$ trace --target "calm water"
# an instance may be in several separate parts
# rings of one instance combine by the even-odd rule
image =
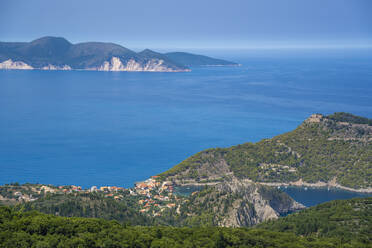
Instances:
[[[300,187],[293,187],[283,188],[282,186],[282,190],[287,193],[295,200],[303,204],[308,207],[312,206],[328,201],[340,199],[349,199],[357,197],[372,197],[372,194],[358,193],[341,190],[336,189],[332,189],[328,190],[327,188],[307,188],[307,189]]]
[[[93,185],[118,185],[128,187],[139,181],[166,170],[191,155],[205,148],[230,146],[236,144],[268,138],[295,128],[312,113],[328,114],[337,111],[346,111],[372,118],[372,55],[371,51],[349,52],[326,53],[322,52],[292,53],[280,52],[230,53],[224,57],[242,63],[241,67],[196,68],[190,73],[87,72],[81,71],[0,71],[0,184],[15,182],[24,182],[79,185],[86,187]]]

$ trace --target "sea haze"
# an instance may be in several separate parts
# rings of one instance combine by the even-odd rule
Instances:
[[[15,182],[26,182],[62,185],[71,184],[87,187],[94,185],[113,185],[129,187],[135,182],[164,171],[195,153],[210,147],[225,147],[250,141],[254,142],[293,130],[312,113],[330,113],[341,111],[349,112],[371,118],[372,114],[372,54],[370,50],[325,51],[321,50],[315,52],[303,51],[273,51],[224,53],[225,58],[241,63],[241,67],[215,67],[193,68],[192,72],[168,73],[128,72],[60,71],[0,71],[0,184]]]

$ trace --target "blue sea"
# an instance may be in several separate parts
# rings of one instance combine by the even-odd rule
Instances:
[[[133,183],[165,171],[190,156],[206,148],[230,146],[246,142],[254,142],[293,130],[312,113],[328,114],[343,111],[372,118],[372,50],[329,50],[314,50],[207,51],[203,53],[239,62],[241,67],[211,67],[193,68],[192,72],[177,73],[122,72],[66,71],[0,71],[0,184],[15,182],[25,182],[61,185],[72,184],[87,187],[94,185],[113,185],[131,187]]]
[[[372,197],[372,194],[352,192],[343,190],[337,189],[317,188],[297,187],[290,186],[285,188],[281,186],[281,190],[285,192],[289,195],[295,200],[301,203],[307,207],[315,206],[321,203],[333,200],[348,199],[359,197]]]

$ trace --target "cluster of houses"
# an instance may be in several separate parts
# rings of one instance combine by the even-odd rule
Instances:
[[[110,186],[104,186],[100,187],[94,186],[88,189],[84,189],[80,186],[70,185],[62,186],[42,185],[38,184],[32,185],[20,185],[16,187],[8,187],[8,189],[11,193],[13,200],[20,201],[33,201],[39,198],[45,194],[65,194],[92,193],[96,192],[102,194],[106,197],[111,197],[117,200],[121,200],[127,197],[133,197],[138,203],[138,208],[140,212],[149,214],[155,216],[160,216],[164,210],[174,208],[179,212],[179,204],[183,201],[181,197],[174,194],[174,186],[172,182],[168,181],[159,181],[157,176],[154,176],[144,181],[135,183],[134,188],[126,189],[122,187]],[[8,199],[0,195],[0,201]]]
[[[92,186],[89,191],[92,192],[104,192],[108,193],[112,192],[110,193],[116,192],[123,191],[126,189],[122,187],[112,186],[102,186],[98,188],[97,186]]]
[[[73,193],[83,193],[96,192],[100,192],[104,193],[106,197],[112,197],[115,199],[122,199],[123,195],[119,192],[124,192],[126,189],[122,187],[110,186],[104,186],[100,187],[94,186],[87,190],[84,189],[80,186],[71,185],[63,186],[59,186],[57,187],[49,185],[29,185],[25,186],[17,186],[18,190],[14,190],[11,188],[8,189],[12,192],[12,198],[18,201],[32,201],[36,200],[40,196],[47,193],[54,194],[62,193],[66,194]]]
[[[37,198],[33,198],[32,194],[24,194],[21,192],[18,191],[14,193],[15,198],[16,200],[21,202],[22,201],[26,202],[31,201],[35,201],[36,199]]]
[[[152,176],[151,178],[146,180],[147,181],[139,182],[135,183],[135,191],[131,191],[134,192],[131,194],[149,195],[150,197],[150,192],[153,190],[155,190],[161,193],[164,191],[166,191],[170,193],[172,193],[174,189],[173,187],[173,183],[169,181],[160,182],[156,180],[158,176]]]
[[[140,206],[140,210],[139,211],[143,213],[147,212],[151,212],[155,216],[160,216],[163,211],[167,208],[174,208],[177,206],[176,202],[180,199],[174,194],[174,187],[172,182],[168,181],[161,182],[157,181],[157,176],[153,176],[145,181],[135,183],[135,186],[133,190],[130,190],[130,194],[136,196],[141,196],[140,200],[137,201]]]

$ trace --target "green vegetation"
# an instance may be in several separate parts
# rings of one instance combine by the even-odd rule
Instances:
[[[303,235],[309,237],[337,237],[341,238],[343,242],[354,240],[367,244],[372,244],[372,198],[355,198],[357,199],[345,200],[341,200],[333,201],[318,205],[290,215],[286,217],[271,221],[258,225],[258,228],[262,228],[274,231],[295,233],[297,235]]]
[[[291,182],[301,179],[306,182],[315,183],[319,181],[326,182],[334,180],[340,185],[356,189],[372,187],[372,129],[369,125],[355,126],[351,123],[368,123],[372,120],[343,113],[337,113],[328,117],[321,116],[319,120],[306,121],[293,131],[268,139],[263,140],[257,143],[247,143],[227,148],[208,149],[189,158],[160,175],[164,180],[177,180],[182,181],[193,180],[198,181],[207,180],[208,176],[202,176],[206,168],[215,168],[215,172],[224,164],[237,177],[241,179],[250,179],[256,182]],[[224,177],[227,173],[219,173],[219,175],[211,175],[214,179],[218,176]],[[339,121],[351,120],[349,126]]]
[[[72,217],[68,218],[42,214],[34,211],[30,212],[18,212],[13,210],[8,207],[0,207],[0,247],[61,247],[65,248],[72,247],[87,247],[91,248],[100,247],[161,247],[165,248],[170,247],[216,247],[220,248],[225,247],[281,247],[285,248],[296,247],[323,247],[370,247],[369,244],[356,241],[344,242],[337,238],[314,238],[302,237],[289,233],[272,232],[272,231],[254,229],[232,228],[203,227],[195,228],[153,227],[137,227],[122,225],[115,221],[108,221],[100,219],[89,219]]]
[[[140,213],[136,198],[132,197],[125,197],[125,200],[117,200],[107,197],[100,193],[77,193],[75,194],[49,194],[46,196],[35,201],[25,203],[16,205],[15,209],[26,211],[36,210],[45,213],[68,217],[78,217],[101,218],[108,220],[115,220],[124,224],[141,225],[152,225],[152,219]]]
[[[169,197],[163,202],[156,199],[152,200],[148,196],[144,196],[139,194],[131,194],[126,190],[121,192],[114,198],[111,193],[98,191],[96,192],[77,192],[65,193],[57,192],[40,195],[38,199],[33,198],[33,201],[17,201],[12,203],[15,210],[26,211],[30,211],[35,210],[44,213],[67,217],[76,217],[99,218],[110,220],[116,220],[122,224],[126,224],[148,226],[153,225],[176,226],[180,227],[185,226],[191,227],[204,226],[227,226],[223,223],[229,222],[229,226],[251,226],[257,223],[265,220],[258,216],[256,210],[251,201],[253,201],[252,194],[257,188],[263,199],[268,201],[267,207],[271,207],[280,214],[284,214],[292,210],[294,202],[287,194],[273,188],[264,186],[258,186],[253,184],[241,185],[230,184],[226,182],[222,185],[206,187],[199,192],[195,192],[189,196],[179,196]],[[0,187],[0,191],[5,191],[3,194],[11,199],[14,191],[23,192],[30,190],[35,192],[35,187],[40,187],[40,185],[21,185],[17,186],[6,186]],[[240,216],[238,224],[235,222],[236,216]],[[230,188],[236,188],[235,192]],[[9,203],[5,200],[4,204]]]
[[[335,121],[347,122],[357,124],[367,124],[371,126],[372,126],[372,120],[367,118],[353,115],[349,113],[341,112],[337,112],[333,114],[326,117]]]

